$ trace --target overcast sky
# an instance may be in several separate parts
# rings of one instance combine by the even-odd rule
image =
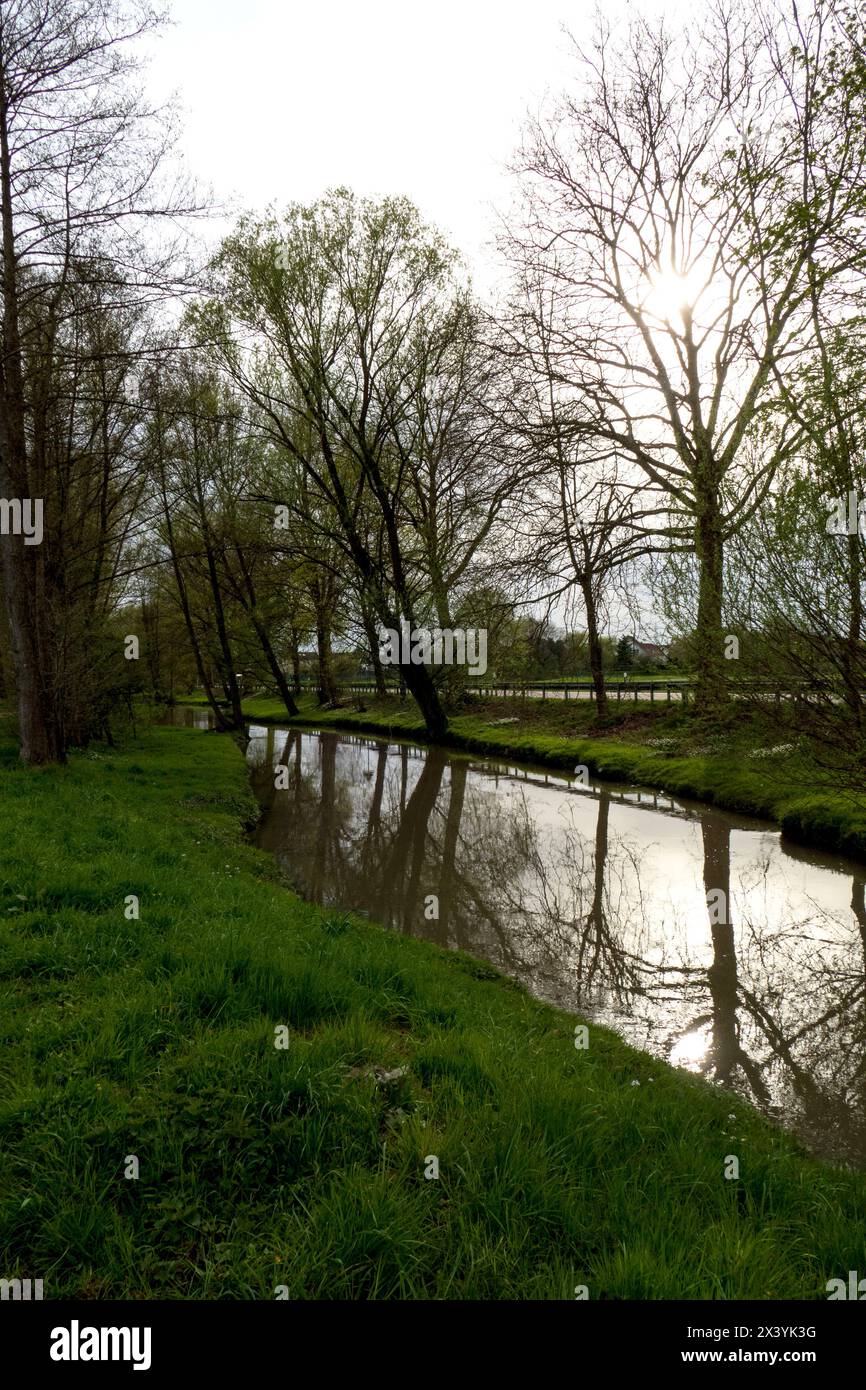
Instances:
[[[327,188],[345,183],[361,194],[406,193],[465,255],[480,289],[489,284],[489,260],[484,251],[495,224],[490,205],[507,205],[509,183],[505,167],[515,147],[527,110],[536,108],[547,90],[559,90],[574,70],[563,24],[578,36],[592,31],[594,4],[577,0],[437,0],[432,4],[407,0],[328,0],[318,4],[284,0],[169,0],[175,23],[157,43],[149,79],[156,92],[178,91],[184,112],[184,148],[191,170],[221,198],[235,197],[246,207],[313,199]],[[605,15],[628,12],[628,0],[606,0]]]

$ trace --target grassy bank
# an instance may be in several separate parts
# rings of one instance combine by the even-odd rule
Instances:
[[[490,700],[471,712],[451,717],[448,744],[458,749],[572,770],[580,763],[599,778],[636,783],[712,804],[729,811],[775,821],[793,841],[866,860],[866,795],[836,789],[801,748],[778,748],[770,718],[755,721],[735,711],[728,725],[708,744],[688,711],[665,705],[613,708],[607,729],[598,731],[589,702]],[[260,697],[246,701],[243,708],[251,719],[282,724],[298,722],[424,739],[424,726],[414,704],[393,699],[367,702],[366,709],[321,710],[310,696],[302,700],[299,720],[290,720],[280,699]]]
[[[744,1104],[591,1029],[588,1050],[574,1048],[574,1019],[538,1003],[476,961],[304,904],[280,885],[272,861],[243,841],[242,825],[253,814],[242,757],[230,738],[155,728],[126,750],[93,749],[60,770],[24,770],[9,747],[0,779],[3,1085],[0,1106],[2,1276],[44,1278],[46,1298],[273,1298],[279,1286],[296,1298],[570,1299],[581,1283],[593,1298],[822,1298],[826,1281],[858,1267],[866,1240],[866,1178],[823,1167]],[[729,1154],[739,1157],[739,1181],[723,1177]],[[141,902],[138,921],[124,916],[130,894]],[[275,1048],[275,1029],[286,1025],[289,1046]],[[425,1178],[435,1154],[440,1177]]]

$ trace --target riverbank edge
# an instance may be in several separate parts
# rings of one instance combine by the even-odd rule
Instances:
[[[732,757],[673,757],[615,738],[573,738],[541,733],[510,734],[505,728],[471,715],[453,715],[447,736],[436,743],[453,751],[500,757],[572,772],[581,765],[597,779],[636,785],[700,802],[724,811],[770,821],[792,842],[866,862],[866,799],[861,804],[848,794],[804,791],[784,783],[771,786],[772,766],[768,765],[762,777],[752,770],[734,766]],[[376,714],[306,708],[291,717],[278,699],[258,698],[243,702],[244,716],[260,724],[353,731],[431,743],[422,721],[411,710]],[[207,705],[201,698],[178,699],[179,705]]]

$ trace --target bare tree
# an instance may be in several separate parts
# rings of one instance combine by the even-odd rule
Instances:
[[[154,28],[158,17],[146,3],[119,4],[112,0],[0,0],[0,245],[2,249],[2,359],[0,363],[0,492],[6,500],[46,502],[46,537],[36,545],[14,529],[1,537],[3,588],[16,681],[22,759],[38,763],[64,757],[64,722],[50,674],[54,639],[49,610],[59,600],[57,542],[67,519],[50,511],[65,494],[48,488],[50,463],[40,451],[40,431],[52,427],[48,398],[40,388],[75,345],[75,317],[92,309],[70,293],[71,281],[94,287],[106,304],[112,297],[118,307],[155,296],[175,253],[172,244],[144,243],[139,233],[151,215],[181,213],[191,202],[184,189],[160,190],[157,175],[174,138],[170,113],[150,110],[128,82],[136,66],[133,41]],[[41,366],[34,378],[33,361],[37,355]]]
[[[532,123],[519,160],[525,198],[524,224],[512,232],[508,250],[520,267],[541,276],[556,296],[554,362],[559,381],[581,397],[588,432],[628,456],[669,499],[671,539],[694,546],[699,568],[695,655],[701,708],[715,708],[725,691],[722,614],[725,543],[762,505],[779,464],[801,447],[803,429],[779,403],[779,378],[814,342],[811,299],[850,275],[863,252],[840,234],[862,211],[863,141],[834,142],[834,158],[815,159],[816,149],[832,140],[830,114],[812,112],[810,135],[802,123],[814,77],[802,54],[820,55],[837,6],[815,5],[805,27],[794,17],[749,18],[733,4],[717,3],[703,24],[672,37],[664,26],[637,19],[620,43],[601,20],[591,51],[578,53],[583,90],[563,97],[549,116]]]
[[[510,352],[519,380],[512,407],[515,430],[524,437],[532,464],[532,499],[528,509],[529,526],[522,547],[524,577],[545,591],[545,599],[568,602],[576,589],[585,615],[587,650],[598,716],[604,717],[606,705],[601,624],[612,584],[643,555],[667,546],[665,494],[651,487],[619,445],[588,434],[583,400],[561,380],[557,364],[557,291],[531,271],[525,275],[507,321]]]

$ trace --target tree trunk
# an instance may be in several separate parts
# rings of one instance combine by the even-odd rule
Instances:
[[[718,508],[713,501],[699,516],[696,526],[696,549],[699,568],[699,596],[695,639],[696,707],[700,714],[711,714],[725,704],[727,689],[724,655],[724,634],[722,624],[723,580],[723,542],[719,521]]]
[[[285,674],[274,650],[266,629],[253,614],[253,623],[280,696],[289,714],[293,716],[298,715],[298,708],[288,684]]]
[[[598,720],[606,715],[607,699],[603,668],[603,651],[598,625],[596,598],[591,581],[586,580],[581,583],[586,613],[588,653]]]
[[[235,548],[244,582],[235,586],[236,597],[249,617],[255,631],[281,698],[289,714],[293,716],[298,714],[297,706],[288,685],[285,674],[274,650],[266,624],[259,615],[261,611],[257,598],[257,594],[252,573],[240,545],[236,544]]]
[[[318,680],[318,700],[320,705],[335,703],[339,697],[333,675],[330,626],[321,606],[317,601],[316,606],[316,629]]]
[[[383,667],[379,653],[379,644],[373,614],[366,604],[362,603],[361,607],[362,621],[365,635],[369,649],[373,668],[377,695],[384,698],[387,694],[387,687]]]
[[[65,760],[40,666],[36,616],[31,606],[33,588],[29,575],[32,568],[21,537],[9,534],[0,538],[6,608],[12,660],[15,674],[15,695],[20,743],[19,755],[22,761],[33,764]],[[3,489],[6,497],[14,495],[11,489]]]
[[[866,663],[863,652],[863,597],[861,538],[859,531],[847,537],[847,582],[849,598],[848,629],[844,646],[843,663],[844,697],[857,735],[862,734],[864,719],[863,688]]]
[[[45,644],[48,638],[48,625],[36,551],[39,547],[25,546],[25,536],[10,534],[0,537],[4,596],[15,679],[21,761],[36,764],[65,760],[45,662]],[[12,207],[12,178],[7,107],[6,70],[0,71],[0,216],[2,223],[2,367],[0,374],[0,493],[5,499],[29,497],[25,395],[19,324],[17,260]]]
[[[290,650],[292,666],[293,695],[298,696],[301,692],[300,640],[300,636],[295,628],[291,628],[290,633]]]
[[[231,725],[232,729],[242,729],[244,722],[240,692],[234,667],[235,663],[227,628],[222,592],[217,571],[216,559],[213,548],[199,472],[196,470],[196,489],[207,569],[214,609],[214,615],[223,669],[222,680],[232,712]],[[193,437],[197,446],[196,421],[193,415]]]
[[[161,452],[161,417],[158,396],[156,427],[159,453],[157,463],[159,485],[166,530],[166,538],[176,584],[180,606],[200,682],[213,714],[215,728],[222,732],[227,731],[229,726],[214,693],[212,681],[208,677],[201,648],[195,628],[185,580],[177,550]]]
[[[444,741],[448,731],[448,722],[440,701],[439,695],[428,670],[424,665],[411,662],[399,667],[400,674],[416,702],[423,717],[428,736],[434,741]]]

